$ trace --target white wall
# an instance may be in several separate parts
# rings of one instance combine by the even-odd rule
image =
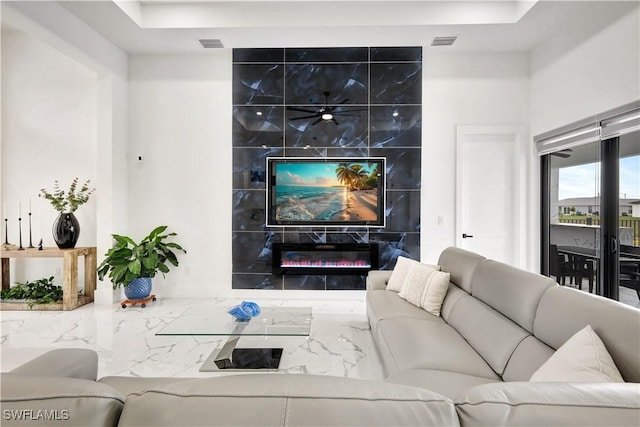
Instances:
[[[547,43],[536,48],[530,55],[530,131],[533,136],[594,115],[633,101],[640,99],[640,7],[595,34],[580,38],[568,33],[551,38]],[[530,183],[529,195],[532,216],[529,222],[528,238],[531,244],[529,265],[539,272],[540,232],[540,216],[539,159],[531,142],[529,155]]]
[[[575,40],[570,37],[555,37],[531,52],[531,76],[530,91],[531,95],[530,118],[532,135],[536,135],[639,99],[640,95],[640,7],[598,32],[584,39]]]
[[[6,206],[10,224],[9,237],[11,243],[18,244],[18,204],[22,203],[22,245],[28,247],[28,206],[32,205],[32,230],[34,246],[42,238],[45,246],[55,246],[50,230],[57,214],[48,201],[38,197],[41,187],[52,191],[54,180],[59,180],[62,188],[66,189],[75,176],[83,182],[87,179],[96,180],[97,129],[96,121],[97,95],[95,89],[97,78],[96,73],[23,32],[3,30],[2,38],[2,205]],[[93,196],[87,204],[82,206],[75,212],[82,227],[78,246],[94,246],[96,242],[96,202]],[[56,273],[56,262],[24,261],[15,264],[11,280],[18,281],[47,277]]]
[[[1,4],[3,36],[16,30],[25,46],[15,47],[16,39],[9,36],[8,40],[4,40],[1,53],[3,81],[2,89],[3,121],[9,116],[28,127],[21,127],[17,138],[11,121],[3,122],[1,152],[2,173],[0,173],[1,200],[8,200],[17,188],[25,189],[35,196],[40,188],[51,185],[54,179],[67,180],[81,173],[92,179],[97,189],[91,201],[77,212],[82,228],[79,244],[97,245],[99,261],[112,243],[110,235],[114,229],[125,228],[127,219],[126,199],[127,193],[126,145],[127,141],[127,55],[121,51],[57,3],[53,2],[15,2]],[[109,284],[100,282],[96,294],[96,303],[111,304],[114,298]],[[59,262],[52,261],[49,268],[44,260],[32,260],[29,269],[29,279],[33,273],[42,277],[37,269],[49,270],[59,268]],[[12,268],[18,279],[24,279],[25,261],[20,261],[17,268]],[[25,164],[24,153],[47,166],[33,165],[32,160]],[[35,102],[37,115],[24,105],[31,101]],[[34,202],[34,233],[38,213]],[[70,176],[53,176],[63,169]],[[46,235],[50,236],[51,221],[46,226]],[[29,128],[41,133],[35,139]],[[47,212],[55,212],[40,198],[41,203],[47,206]],[[36,87],[27,78],[36,77]],[[87,143],[90,147],[91,154],[84,153]],[[73,78],[78,72],[83,76],[77,81]],[[18,165],[23,165],[19,175],[15,173]],[[40,111],[47,108],[51,110],[46,115]],[[44,141],[56,143],[42,147]],[[45,245],[53,245],[52,240],[45,240]],[[35,49],[42,51],[27,57]],[[17,63],[11,55],[21,58]],[[66,150],[72,150],[74,155],[68,155]]]
[[[117,233],[128,233],[137,241],[158,225],[167,225],[179,235],[173,240],[184,246],[188,253],[179,257],[181,264],[164,279],[157,276],[154,280],[154,291],[162,295],[219,296],[231,291],[231,274],[232,152],[231,148],[232,102],[232,58],[230,49],[223,49],[204,55],[187,55],[135,56],[130,58],[129,79],[129,226],[128,230],[113,230]],[[143,163],[139,164],[135,158],[139,155],[143,156]]]
[[[526,54],[431,54],[426,48],[423,63],[423,124],[422,178],[421,261],[436,262],[442,250],[455,244],[456,192],[456,125],[526,125],[528,121],[528,60]],[[444,225],[438,225],[438,216],[444,216]],[[522,236],[526,232],[522,224]]]

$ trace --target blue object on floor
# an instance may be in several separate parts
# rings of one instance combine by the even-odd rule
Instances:
[[[228,313],[233,316],[240,321],[248,321],[252,317],[259,315],[261,311],[259,306],[256,302],[244,301],[240,304],[232,307],[227,310]]]

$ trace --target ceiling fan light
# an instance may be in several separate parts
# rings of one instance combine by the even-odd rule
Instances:
[[[323,113],[321,117],[324,120],[328,121],[333,119],[333,115],[330,113]]]

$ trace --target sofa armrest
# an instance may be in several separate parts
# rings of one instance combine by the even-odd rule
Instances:
[[[87,349],[80,349],[71,348],[67,349],[58,349],[50,351],[12,370],[11,373],[20,375],[39,376],[52,376],[85,379],[94,381],[97,379],[98,365],[98,357],[95,351]]]
[[[389,279],[391,275],[392,271],[390,270],[372,270],[368,272],[366,283],[366,287],[367,291],[376,290],[385,290]]]
[[[553,382],[507,382],[486,384],[470,388],[456,400],[456,409],[462,426],[475,425],[494,426],[498,425],[521,426],[541,425],[550,426],[636,426],[640,417],[640,383],[575,383]]]
[[[110,427],[116,426],[124,405],[125,397],[109,386],[99,382],[82,379],[45,376],[22,375],[11,373],[1,373],[0,380],[2,387],[2,392],[0,396],[0,404],[2,408],[2,425],[7,427],[12,426],[77,426]]]

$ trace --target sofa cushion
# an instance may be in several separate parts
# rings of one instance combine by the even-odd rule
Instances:
[[[597,297],[588,293],[565,287],[560,286],[549,288],[544,294],[538,307],[534,324],[534,335],[552,348],[557,349],[572,336],[589,324],[602,340],[617,366],[625,381],[639,383],[640,379],[640,358],[638,354],[640,347],[640,310],[615,301]]]
[[[378,324],[378,341],[379,351],[387,376],[399,370],[412,369],[428,369],[449,371],[493,379],[500,379],[482,358],[465,340],[455,329],[443,321],[438,322],[399,317],[385,319]]]
[[[451,313],[452,313],[454,307],[460,299],[464,296],[470,295],[465,291],[460,288],[456,285],[450,282],[446,295],[441,308],[441,315],[445,320],[445,321],[449,322]]]
[[[367,315],[368,315],[373,337],[377,339],[378,327],[378,323],[382,320],[394,317],[407,317],[416,319],[436,321],[442,321],[438,318],[419,307],[414,306],[398,296],[398,293],[381,290],[368,291],[366,295]]]
[[[624,382],[615,364],[602,341],[589,324],[568,340],[532,375],[530,381],[593,382]]]
[[[552,348],[543,343],[533,336],[528,336],[520,343],[514,351],[506,366],[502,376],[503,381],[528,381],[536,370],[548,360],[554,352]]]
[[[463,295],[458,301],[452,310],[448,323],[458,331],[464,338],[498,374],[502,375],[507,364],[518,345],[530,334],[500,313],[481,301],[469,295]]]
[[[190,380],[129,395],[118,425],[122,427],[131,426],[291,426],[365,425],[369,426],[388,425],[458,425],[457,415],[452,401],[436,393],[418,388],[363,380],[325,376],[286,374],[249,374]]]
[[[450,283],[450,274],[444,272],[436,271],[430,275],[429,282],[423,293],[421,303],[422,308],[428,312],[436,316],[440,316],[441,312],[441,307]]]
[[[426,369],[409,369],[390,374],[384,381],[392,383],[414,386],[424,388],[435,392],[449,398],[454,399],[470,388],[477,385],[500,381],[499,380],[447,371]]]
[[[441,307],[450,283],[450,273],[443,272],[433,268],[429,265],[423,264],[419,264],[411,267],[409,274],[405,283],[405,289],[412,282],[419,282],[419,287],[423,288],[418,303],[418,305],[430,313],[436,316],[440,316]],[[399,295],[402,297],[402,291]]]
[[[409,268],[402,287],[398,294],[399,297],[416,306],[421,307],[422,296],[428,284],[430,274],[437,271],[427,266],[417,263]]]
[[[472,280],[476,268],[480,262],[486,259],[486,258],[478,254],[455,247],[448,247],[441,254],[438,261],[441,271],[449,272],[451,275],[451,282],[452,282],[467,292],[471,294]]]
[[[614,383],[597,384],[585,383],[545,383],[512,382],[479,385],[470,389],[462,396],[456,399],[456,408],[462,425],[503,426],[531,426],[535,425],[558,426],[637,426],[640,418],[640,387],[636,384]]]
[[[472,285],[472,295],[482,301],[519,325],[527,331],[532,333],[534,318],[538,304],[545,291],[549,288],[558,286],[556,282],[547,277],[532,273],[492,260],[483,260],[475,270]]]
[[[450,278],[450,274],[435,269],[428,265],[419,263],[411,266],[403,287],[398,295],[412,304],[421,307],[435,316],[439,316],[442,304],[448,288]]]
[[[414,264],[419,264],[419,262],[409,258],[398,255],[396,263],[388,280],[387,285],[387,290],[397,292],[401,292],[403,288],[410,269]]]
[[[23,425],[35,425],[50,426],[54,425],[75,426],[98,426],[110,427],[116,425],[124,404],[124,397],[108,385],[84,379],[25,375],[10,373],[1,373],[0,380],[2,391],[0,398],[3,415],[2,426]]]

